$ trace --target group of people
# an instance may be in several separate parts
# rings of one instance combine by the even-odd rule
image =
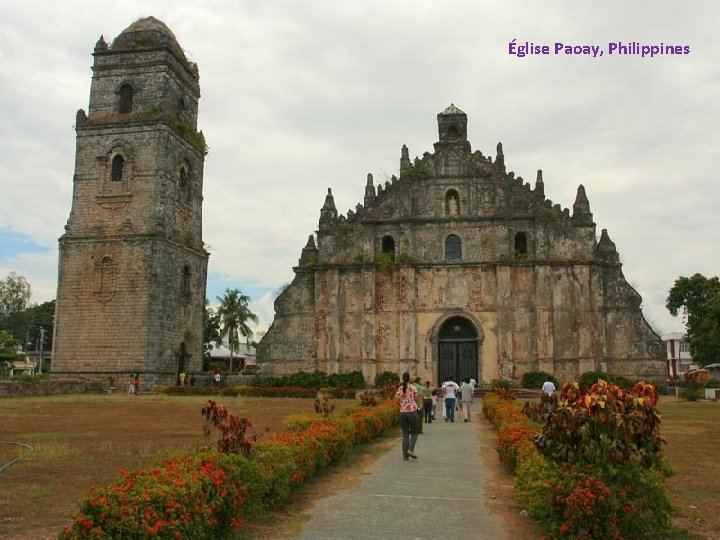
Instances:
[[[402,382],[396,392],[395,396],[400,408],[400,425],[403,433],[402,446],[402,455],[404,460],[417,459],[415,448],[419,434],[423,434],[423,422],[429,424],[435,419],[436,407],[441,394],[444,398],[443,415],[445,422],[454,422],[456,407],[459,399],[459,407],[462,411],[464,422],[470,422],[470,410],[476,383],[472,378],[467,377],[461,386],[454,382],[451,377],[447,377],[439,390],[433,387],[430,381],[426,381],[424,386],[420,378],[416,378],[414,383],[410,383],[411,379],[409,372],[405,372],[402,376]]]
[[[128,386],[128,394],[138,395],[140,391],[140,379],[139,372],[135,374],[131,374],[129,379]]]

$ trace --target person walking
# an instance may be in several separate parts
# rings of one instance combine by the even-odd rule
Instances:
[[[423,434],[424,406],[423,393],[422,395],[423,388],[422,381],[420,377],[416,377],[413,384],[417,392],[418,396],[418,407],[417,411],[418,417],[418,434]]]
[[[470,409],[473,399],[474,386],[471,382],[471,380],[468,376],[460,387],[461,406],[464,419],[464,422],[470,422]]]
[[[402,376],[402,383],[397,390],[395,396],[400,408],[400,425],[403,433],[402,444],[402,451],[403,459],[407,461],[409,458],[418,459],[414,452],[418,436],[418,393],[414,385],[410,384],[410,374],[406,371]]]
[[[456,396],[459,389],[459,386],[453,381],[451,377],[447,377],[441,388],[444,392],[445,416],[445,422],[454,422],[456,400]]]
[[[431,387],[431,383],[428,379],[425,384],[421,393],[423,398],[423,405],[424,419],[426,424],[432,423],[433,417],[433,410],[434,406],[433,401],[433,395],[434,391]]]
[[[544,413],[550,413],[553,409],[554,393],[556,389],[555,384],[549,378],[542,384],[541,405],[542,409]]]

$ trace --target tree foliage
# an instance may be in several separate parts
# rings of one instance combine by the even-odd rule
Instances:
[[[0,280],[0,321],[4,319],[11,314],[25,309],[28,307],[32,292],[31,286],[25,277],[14,272],[12,272],[4,279]]]
[[[0,360],[5,360],[14,359],[17,355],[17,349],[18,341],[8,332],[0,329]]]
[[[52,343],[55,308],[56,301],[52,300],[38,305],[31,306],[23,310],[12,313],[2,320],[0,327],[9,332],[20,342],[28,341],[23,348],[33,349],[40,338],[41,334],[41,328],[45,328],[44,337],[44,350],[52,349]]]
[[[239,289],[232,289],[227,288],[223,296],[217,298],[220,303],[217,312],[220,324],[220,336],[223,337],[227,336],[231,355],[230,358],[230,365],[232,370],[232,359],[234,352],[239,348],[239,336],[241,335],[246,338],[246,342],[249,343],[253,333],[247,323],[250,321],[257,323],[259,318],[251,311],[248,305],[250,298],[242,293]]]
[[[682,313],[693,359],[701,366],[720,361],[720,281],[717,277],[707,278],[701,274],[697,273],[690,277],[681,276],[676,280],[667,297],[666,306],[672,316]]]
[[[209,302],[206,298],[206,302],[203,320],[203,355],[204,359],[209,360],[213,344],[219,344],[222,340],[219,316],[209,305]]]

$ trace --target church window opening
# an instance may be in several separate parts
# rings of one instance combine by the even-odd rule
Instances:
[[[121,114],[126,114],[132,112],[133,100],[133,87],[129,84],[123,84],[120,88],[119,95],[119,99],[118,112]]]
[[[446,215],[451,216],[457,216],[459,213],[459,196],[457,190],[450,190],[446,193],[445,200],[445,211]]]
[[[125,159],[120,155],[115,155],[112,160],[111,175],[111,180],[114,181],[119,182],[123,180],[123,175],[124,165]]]
[[[459,139],[460,135],[458,130],[456,126],[451,126],[448,128],[447,135],[447,140],[451,141],[455,141]]]
[[[189,168],[188,164],[186,163],[180,168],[180,176],[179,180],[180,194],[182,200],[188,202],[190,198],[190,177],[188,172]]]
[[[104,302],[108,301],[115,295],[115,282],[116,266],[111,257],[106,255],[100,261],[95,267],[95,285],[94,294],[97,299]]]
[[[393,261],[395,257],[395,243],[393,237],[388,235],[388,236],[383,237],[382,242],[382,253],[386,253],[390,255]]]
[[[185,265],[183,269],[182,277],[181,290],[181,294],[184,296],[190,296],[190,285],[191,271],[189,265]]]
[[[445,261],[460,261],[462,258],[462,241],[457,235],[451,234],[446,238],[445,245]]]
[[[525,232],[518,232],[515,236],[514,246],[515,256],[520,257],[527,255],[527,236]]]

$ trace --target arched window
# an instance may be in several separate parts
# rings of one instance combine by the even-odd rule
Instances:
[[[455,216],[459,215],[459,210],[460,206],[459,201],[459,196],[456,190],[452,189],[446,193],[445,202],[445,214],[448,216]]]
[[[458,261],[462,260],[462,244],[461,240],[457,235],[451,234],[446,238],[445,245],[445,261]]]
[[[382,253],[389,253],[391,257],[394,261],[395,255],[395,246],[394,239],[390,235],[383,237],[382,242]]]
[[[123,180],[124,159],[120,154],[113,156],[112,163],[111,180],[119,182]]]
[[[189,202],[191,190],[190,185],[189,165],[186,161],[180,169],[179,180],[180,196],[181,200],[185,202]]]
[[[95,285],[94,294],[97,299],[103,302],[109,301],[114,296],[116,289],[116,266],[113,260],[110,256],[106,255],[101,258],[100,262],[95,265]]]
[[[133,100],[133,87],[129,84],[123,84],[120,88],[119,95],[118,113],[122,114],[126,114],[132,112]]]
[[[181,294],[184,296],[190,296],[190,291],[191,271],[189,265],[185,265],[183,269],[182,279],[181,286]]]
[[[525,232],[519,232],[515,234],[514,247],[515,256],[519,257],[527,255],[527,236]]]

